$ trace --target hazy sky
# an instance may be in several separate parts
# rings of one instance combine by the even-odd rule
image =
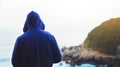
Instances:
[[[42,19],[46,26],[46,30],[50,32],[55,35],[56,39],[57,39],[59,44],[62,44],[62,46],[67,45],[77,45],[82,44],[86,37],[88,33],[89,32],[94,28],[103,22],[111,18],[113,18],[120,17],[120,0],[0,0],[0,28],[15,28],[21,31],[22,33],[22,28],[24,24],[26,17],[26,16],[29,12],[33,10],[39,13]]]

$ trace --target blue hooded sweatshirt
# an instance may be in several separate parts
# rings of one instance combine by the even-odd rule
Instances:
[[[53,63],[57,63],[61,61],[62,56],[61,55],[60,50],[56,41],[56,40],[53,35],[48,32],[44,31],[45,27],[45,26],[41,20],[39,16],[36,12],[33,11],[29,13],[26,20],[23,31],[25,32],[25,33],[17,38],[14,48],[12,56],[12,63],[13,67],[52,67]]]

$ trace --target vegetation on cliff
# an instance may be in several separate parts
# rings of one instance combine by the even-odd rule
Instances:
[[[116,50],[118,50],[118,46],[120,46],[120,18],[113,18],[109,20],[104,22],[100,25],[93,29],[88,35],[88,36],[85,41],[83,46],[85,46],[83,47],[87,49],[91,49],[97,51],[98,51],[104,54],[109,55],[115,56],[116,55],[118,51]]]

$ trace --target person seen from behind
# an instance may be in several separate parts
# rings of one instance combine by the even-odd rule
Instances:
[[[23,34],[17,38],[14,48],[11,61],[12,61],[12,63],[13,67],[52,67],[53,63],[57,63],[61,61],[62,57],[58,45],[54,36],[48,32],[44,31],[45,27],[44,23],[42,21],[39,16],[40,15],[35,12],[36,11],[31,11],[27,16],[25,24],[23,30],[24,34]]]

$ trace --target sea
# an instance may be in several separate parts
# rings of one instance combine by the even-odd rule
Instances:
[[[0,28],[0,67],[12,67],[11,60],[12,53],[15,41],[17,37],[21,34],[22,34],[22,32],[18,30],[20,30],[21,29],[17,29],[17,30],[13,28],[12,29],[6,28]],[[60,61],[62,62],[53,65],[53,67],[72,67],[74,66],[71,66],[63,61]],[[87,64],[82,64],[80,65],[76,65],[73,67],[95,67],[95,65]]]

